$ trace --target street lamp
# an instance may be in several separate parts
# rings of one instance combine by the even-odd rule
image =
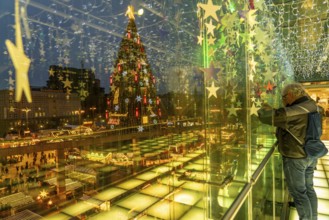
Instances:
[[[29,112],[32,110],[30,109],[26,107],[26,108],[21,109],[24,113],[25,111],[26,117],[26,126],[27,130],[29,130],[28,123],[28,112]]]
[[[81,119],[81,113],[82,115],[85,111],[80,109],[77,111],[74,112],[79,115],[79,131],[81,135],[81,128],[82,124]]]

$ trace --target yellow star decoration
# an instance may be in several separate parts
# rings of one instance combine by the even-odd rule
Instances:
[[[249,76],[248,74],[249,80],[253,82],[254,78],[254,76],[252,72],[250,72]]]
[[[255,62],[254,57],[253,55],[251,58],[251,60],[249,60],[250,73],[251,72],[257,73],[256,72],[256,68],[257,62]]]
[[[257,108],[255,104],[256,103],[253,103],[251,108],[250,109],[250,116],[253,115],[259,116],[258,115],[257,111],[261,108]]]
[[[128,5],[128,8],[126,12],[125,16],[128,16],[129,19],[135,19],[134,14],[134,7],[130,5],[129,7]]]
[[[256,21],[256,14],[255,14],[257,11],[257,9],[253,10],[250,10],[247,14],[247,19],[250,26],[252,28],[257,24],[259,23]]]
[[[8,81],[9,85],[14,85],[15,80],[11,77],[9,77],[9,83]]]
[[[214,6],[212,0],[208,0],[208,4],[206,4],[198,3],[197,6],[205,10],[204,19],[209,18],[207,17],[211,17],[218,22],[219,20],[218,21],[218,16],[216,15],[216,11],[220,10],[221,8],[221,6],[215,5]]]
[[[214,45],[216,38],[214,38],[211,36],[209,36],[208,41],[209,46],[210,45]]]
[[[152,106],[150,105],[147,106],[147,111],[152,112]]]
[[[201,34],[197,37],[198,39],[198,44],[201,45],[202,45],[203,39],[203,38]]]
[[[211,19],[209,23],[205,23],[205,24],[207,28],[207,35],[211,34],[209,35],[214,36],[214,29],[216,28],[215,24],[214,26]]]
[[[71,90],[68,88],[66,88],[66,94],[69,95],[71,94]]]
[[[69,79],[67,77],[65,81],[63,81],[64,85],[64,88],[71,88],[72,81],[69,81]]]
[[[21,101],[22,93],[24,92],[27,100],[30,104],[32,101],[31,93],[30,89],[28,75],[28,71],[30,66],[31,60],[25,55],[23,45],[21,29],[20,21],[19,6],[19,0],[15,0],[15,27],[16,41],[16,45],[13,44],[10,40],[6,40],[5,43],[9,52],[11,58],[16,71],[16,88],[15,101],[17,102]]]
[[[209,48],[208,52],[208,56],[211,57],[213,57],[215,53],[217,50],[218,49],[215,49],[211,47],[212,48]]]
[[[229,113],[228,112],[228,116],[233,115],[233,116],[237,116],[237,111],[236,113],[237,109],[235,108],[234,107],[232,104],[230,108],[226,108]]]
[[[39,194],[41,198],[46,198],[48,196],[48,192],[45,190],[40,191],[40,194]]]
[[[16,109],[12,106],[10,106],[9,110],[10,112],[14,112],[15,110]]]
[[[84,85],[87,83],[83,82],[79,82],[79,86],[82,88],[86,86]]]
[[[217,94],[216,93],[219,88],[220,87],[215,87],[215,86],[213,81],[211,87],[207,87],[205,88],[209,91],[208,98],[210,98],[211,96],[215,96],[213,97],[217,98]]]
[[[88,91],[83,89],[81,89],[79,93],[80,93],[80,97],[87,97],[88,95]]]
[[[54,76],[55,71],[51,68],[48,72],[49,72],[49,76]]]

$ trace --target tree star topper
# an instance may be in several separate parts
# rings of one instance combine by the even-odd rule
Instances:
[[[9,52],[11,58],[16,71],[16,86],[15,101],[17,102],[21,101],[22,93],[24,92],[27,100],[30,104],[32,101],[31,93],[30,89],[28,76],[28,72],[30,65],[31,62],[29,58],[25,55],[23,45],[23,44],[20,21],[19,6],[19,0],[15,0],[15,29],[16,41],[16,45],[13,44],[10,40],[6,40],[5,43]]]
[[[126,12],[125,16],[128,16],[130,20],[131,19],[135,19],[134,14],[134,7],[130,5],[129,7],[128,5],[128,10]]]

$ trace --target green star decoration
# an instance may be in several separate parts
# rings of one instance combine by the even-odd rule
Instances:
[[[236,113],[237,109],[235,108],[234,107],[232,104],[230,108],[226,108],[228,111],[228,113],[229,111],[228,116],[234,115],[232,116],[237,116],[237,111]]]

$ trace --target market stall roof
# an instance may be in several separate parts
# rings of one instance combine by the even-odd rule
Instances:
[[[22,211],[18,213],[16,213],[16,214],[6,218],[3,219],[5,220],[44,220],[46,219],[41,216],[29,210],[25,210],[23,211]]]

